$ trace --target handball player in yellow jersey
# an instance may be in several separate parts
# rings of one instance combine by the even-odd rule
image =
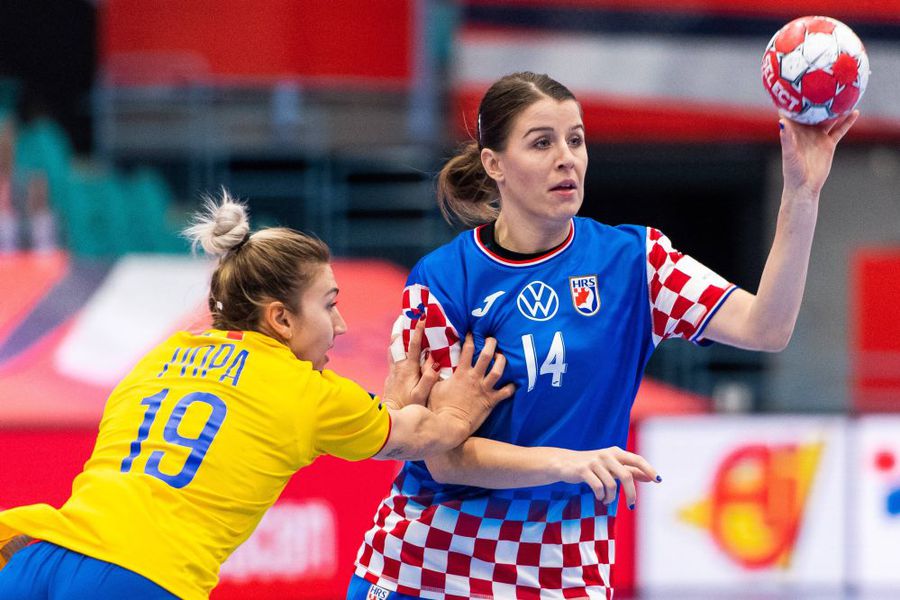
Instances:
[[[498,402],[512,395],[511,385],[495,390],[506,361],[491,340],[475,362],[471,339],[462,347],[458,370],[441,383],[429,358],[420,372],[421,326],[414,334],[407,359],[391,363],[383,397],[374,397],[353,382],[325,369],[327,353],[346,326],[335,304],[338,291],[325,243],[287,228],[267,228],[251,234],[246,209],[223,192],[220,202],[211,201],[186,234],[219,262],[211,278],[209,302],[214,328],[202,333],[178,332],[149,352],[115,388],[106,404],[93,454],[74,483],[71,497],[59,510],[42,503],[0,512],[0,599],[15,600],[206,598],[217,582],[220,565],[247,539],[295,472],[325,453],[352,461],[370,458],[413,460],[450,450],[469,437]]]

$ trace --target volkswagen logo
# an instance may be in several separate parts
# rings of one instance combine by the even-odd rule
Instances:
[[[549,286],[543,282],[539,281],[533,281],[528,284],[519,294],[517,298],[517,306],[522,315],[531,320],[536,321],[546,321],[554,317],[557,312],[559,305],[559,301],[557,293]]]

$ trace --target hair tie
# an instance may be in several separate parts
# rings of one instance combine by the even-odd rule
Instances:
[[[248,242],[252,234],[248,231],[240,242],[239,242],[230,250],[233,252],[237,252],[242,246]]]

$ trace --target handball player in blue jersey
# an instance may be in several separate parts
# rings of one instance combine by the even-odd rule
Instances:
[[[420,260],[409,275],[392,350],[402,358],[417,324],[425,320],[426,347],[446,377],[459,365],[460,340],[472,333],[477,345],[492,336],[508,362],[503,381],[516,383],[515,396],[492,413],[473,437],[448,453],[405,464],[380,507],[360,549],[347,599],[380,598],[612,598],[609,575],[614,558],[613,522],[621,500],[633,508],[636,481],[660,480],[646,460],[625,451],[630,411],[648,359],[660,341],[677,336],[698,343],[713,341],[747,349],[778,352],[789,342],[797,317],[806,277],[820,191],[829,173],[836,145],[855,122],[858,112],[816,127],[780,122],[784,187],[775,237],[756,294],[739,289],[689,256],[678,252],[663,232],[647,226],[611,226],[576,216],[583,200],[587,157],[581,107],[568,89],[544,74],[516,73],[494,82],[480,103],[475,139],[444,166],[439,179],[438,199],[445,216],[474,227]]]

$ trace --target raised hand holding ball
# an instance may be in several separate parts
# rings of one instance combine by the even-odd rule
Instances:
[[[824,16],[806,16],[791,21],[776,33],[770,41],[762,59],[762,80],[774,103],[783,116],[804,124],[815,124],[850,113],[860,100],[867,86],[870,71],[868,58],[863,44],[852,30],[842,22]]]

